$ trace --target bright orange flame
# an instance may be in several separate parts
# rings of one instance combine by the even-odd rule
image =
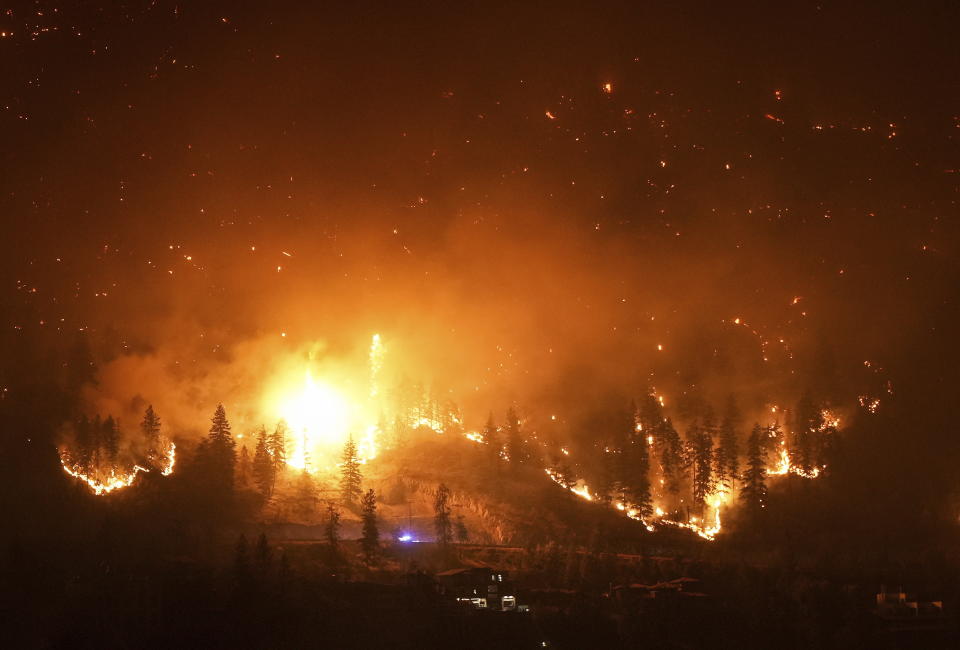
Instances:
[[[306,369],[303,388],[300,393],[289,397],[279,408],[279,415],[290,425],[292,450],[287,459],[287,463],[293,467],[303,469],[308,467],[311,456],[319,445],[329,446],[342,444],[349,436],[350,410],[347,400],[334,388],[313,378],[311,371]]]

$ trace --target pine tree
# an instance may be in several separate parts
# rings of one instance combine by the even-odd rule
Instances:
[[[743,478],[743,484],[741,490],[741,497],[751,511],[758,512],[763,506],[766,495],[766,461],[765,454],[767,433],[761,428],[759,424],[755,424],[747,442],[747,462]]]
[[[241,487],[246,487],[250,484],[252,468],[252,464],[246,443],[241,448],[238,458],[237,465],[237,482]]]
[[[444,403],[441,419],[444,431],[459,432],[463,432],[462,417],[459,407],[452,399],[448,398]]]
[[[146,456],[149,465],[154,468],[160,467],[161,459],[164,454],[161,448],[161,442],[160,438],[161,424],[160,418],[156,414],[152,405],[148,405],[141,423],[141,430],[143,434],[146,447]]]
[[[737,428],[740,422],[740,414],[735,400],[732,395],[728,400],[725,412],[720,429],[720,442],[715,463],[715,472],[717,476],[717,483],[720,489],[726,492],[732,492],[739,477],[739,452]]]
[[[98,412],[90,422],[90,439],[90,449],[89,466],[90,470],[99,472],[104,458],[103,443],[103,422]]]
[[[434,506],[434,521],[437,543],[443,548],[447,547],[450,543],[452,539],[452,528],[451,513],[449,504],[450,492],[446,485],[441,483],[438,487],[435,497]]]
[[[298,480],[294,501],[294,508],[297,515],[300,519],[309,523],[312,521],[316,510],[318,499],[318,490],[313,478],[305,468],[301,470]]]
[[[691,448],[693,500],[701,515],[706,502],[706,498],[714,489],[712,472],[713,440],[708,430],[695,422],[688,431],[688,440]]]
[[[637,410],[637,418],[643,435],[653,435],[656,437],[659,432],[664,421],[662,407],[656,397],[652,393],[648,393],[641,401]]]
[[[611,503],[613,494],[617,487],[618,455],[608,449],[604,449],[601,459],[599,482],[597,486],[597,495],[601,503],[608,505]]]
[[[325,526],[325,538],[329,547],[332,552],[336,553],[339,547],[339,535],[341,514],[336,505],[333,501],[329,501],[326,508],[327,516]]]
[[[219,404],[215,411],[211,427],[201,454],[206,462],[207,477],[212,483],[214,490],[225,496],[232,492],[234,485],[234,478],[236,462],[235,442],[232,436],[230,425],[227,419],[223,405]]]
[[[254,554],[254,559],[258,570],[261,575],[266,574],[270,567],[272,556],[272,551],[265,533],[261,533],[258,538]]]
[[[455,532],[457,541],[462,544],[469,541],[469,532],[466,526],[465,520],[463,514],[458,514],[455,525]]]
[[[254,482],[258,489],[265,499],[269,499],[273,493],[275,485],[275,470],[272,457],[269,451],[268,444],[268,435],[264,427],[260,427],[252,465],[252,473]]]
[[[806,391],[800,399],[796,408],[793,424],[793,443],[791,451],[791,463],[806,472],[810,472],[819,461],[817,451],[822,445],[821,437],[824,424],[821,406],[813,398],[810,391]]]
[[[630,504],[644,520],[652,516],[653,510],[649,474],[649,451],[647,442],[645,438],[635,438],[629,447],[629,484],[628,495]]]
[[[679,434],[673,426],[672,421],[668,418],[662,427],[660,436],[662,441],[660,463],[666,492],[671,495],[675,502],[680,492],[683,460],[683,447]],[[675,507],[677,503],[672,503],[670,507]]]
[[[120,437],[119,428],[117,423],[112,416],[108,416],[102,423],[102,441],[105,454],[105,459],[111,469],[116,469],[118,465],[119,451],[119,441]]]
[[[356,445],[351,434],[344,446],[342,457],[340,485],[341,498],[345,504],[353,504],[357,502],[363,493],[361,488],[362,478]]]
[[[616,445],[621,448],[621,468],[619,479],[623,486],[623,500],[626,505],[635,509],[645,519],[653,513],[649,474],[649,448],[646,434],[641,429],[642,425],[639,419],[639,410],[631,404],[631,408],[616,416],[618,421],[616,437]]]
[[[506,444],[508,457],[511,464],[515,467],[526,464],[529,460],[527,450],[520,429],[519,419],[514,408],[510,407],[507,412],[505,425],[506,433]]]
[[[288,445],[288,427],[286,421],[281,419],[277,424],[274,430],[269,436],[267,442],[267,450],[271,456],[274,468],[274,480],[282,475],[286,468]]]
[[[92,431],[92,426],[90,420],[85,416],[81,416],[76,426],[75,435],[76,458],[75,462],[80,465],[86,473],[90,473],[95,450],[95,437]]]
[[[483,431],[483,440],[490,457],[491,463],[494,468],[499,468],[501,459],[502,445],[492,411],[489,414],[488,419]]]
[[[379,529],[377,519],[377,501],[375,493],[373,489],[369,489],[361,500],[362,531],[361,546],[365,557],[368,562],[374,561],[379,556]]]

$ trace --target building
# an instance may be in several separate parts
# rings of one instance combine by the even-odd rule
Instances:
[[[487,567],[451,569],[435,575],[441,594],[453,598],[462,603],[469,603],[475,608],[502,611],[514,611],[518,609],[514,586],[507,572]]]
[[[947,622],[944,616],[942,600],[928,598],[921,598],[916,595],[907,593],[902,587],[895,591],[889,591],[882,585],[876,596],[876,606],[875,613],[891,630],[922,628],[936,628],[944,626]]]

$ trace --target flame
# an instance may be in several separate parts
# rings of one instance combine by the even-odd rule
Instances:
[[[806,471],[801,468],[791,463],[790,456],[786,446],[785,441],[781,440],[777,463],[773,468],[767,470],[767,475],[783,475],[791,473],[804,478],[813,479],[818,477],[825,466],[812,468],[810,471]]]
[[[119,474],[112,468],[106,477],[96,477],[84,473],[78,465],[69,465],[61,452],[61,465],[66,473],[86,483],[97,496],[132,485],[139,472],[149,472],[149,470],[139,465],[134,465],[132,470],[127,473]]]
[[[370,397],[373,401],[380,396],[379,378],[383,365],[384,353],[380,335],[376,332],[372,337],[369,355],[370,377]]]
[[[594,499],[590,492],[586,483],[578,479],[575,484],[569,487],[565,486],[563,482],[554,470],[547,468],[544,471],[553,481],[581,498],[592,502]]]
[[[169,449],[166,456],[166,466],[161,471],[161,475],[168,476],[173,472],[176,459],[176,445],[171,441]]]
[[[319,445],[339,445],[349,436],[350,408],[346,398],[334,388],[323,382],[317,382],[308,368],[305,372],[303,388],[299,393],[287,398],[279,407],[279,415],[290,425],[292,450],[287,459],[289,465],[298,469],[309,469],[310,456]]]

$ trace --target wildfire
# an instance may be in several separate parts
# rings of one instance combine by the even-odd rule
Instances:
[[[104,477],[93,476],[83,473],[77,465],[69,465],[61,453],[61,465],[66,473],[86,483],[97,496],[132,485],[139,472],[148,472],[150,470],[139,465],[134,465],[132,470],[127,473],[119,474],[113,469]]]
[[[165,467],[161,471],[161,475],[168,476],[173,473],[176,459],[176,446],[171,440],[170,447],[167,453]]]
[[[819,476],[823,468],[819,467],[812,468],[810,471],[806,471],[799,467],[791,463],[790,456],[785,441],[780,440],[779,451],[776,465],[771,469],[766,470],[768,475],[784,475],[791,473],[804,478],[813,479]]]
[[[372,337],[369,355],[370,377],[370,398],[373,400],[377,399],[380,394],[379,381],[379,377],[383,365],[384,353],[380,335],[376,332]]]
[[[292,396],[280,407],[279,415],[288,423],[293,433],[292,450],[287,459],[287,463],[293,467],[303,469],[308,467],[311,453],[321,443],[333,443],[338,444],[349,435],[349,407],[345,398],[337,390],[323,382],[315,380],[309,367],[305,372],[303,388],[300,393]]]
[[[710,523],[695,516],[691,516],[687,522],[666,519],[664,510],[659,506],[654,507],[655,520],[647,521],[637,509],[630,507],[621,501],[614,502],[613,507],[630,518],[640,522],[648,531],[653,532],[657,525],[671,526],[690,530],[705,540],[713,541],[722,528],[721,515],[721,509],[726,503],[730,495],[724,491],[713,493],[708,504],[713,511]],[[586,483],[579,479],[573,485],[569,485],[553,470],[546,467],[545,472],[550,479],[565,489],[585,500],[595,502],[595,497],[590,492]]]
[[[279,390],[273,393],[267,404],[267,412],[273,412],[290,427],[289,451],[285,462],[292,467],[316,472],[315,459],[336,457],[342,444],[352,435],[356,443],[358,459],[363,463],[376,457],[378,453],[379,428],[376,424],[383,396],[380,381],[384,360],[384,347],[380,334],[372,334],[368,356],[367,381],[351,382],[339,374],[335,380],[327,373],[322,378],[311,364],[304,369],[302,383],[289,379],[280,381]],[[348,392],[343,387],[367,384],[365,394],[355,390]]]
[[[558,476],[556,472],[548,468],[543,471],[555,482],[579,497],[588,501],[593,501],[594,499],[590,492],[586,483],[581,480],[577,480],[574,484],[569,486]]]

